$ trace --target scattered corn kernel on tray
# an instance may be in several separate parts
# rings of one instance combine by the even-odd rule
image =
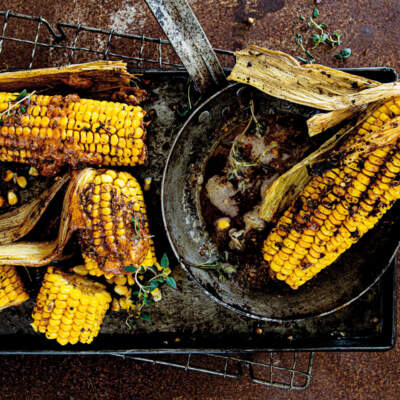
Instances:
[[[4,282],[18,286],[22,282],[27,291],[16,290],[13,301],[22,305],[10,307],[0,312],[0,353],[83,354],[163,352],[219,352],[305,349],[353,349],[365,348],[386,349],[392,347],[394,338],[395,261],[382,280],[354,304],[323,318],[286,323],[266,323],[246,318],[226,309],[213,301],[188,278],[173,256],[168,244],[161,218],[160,196],[161,180],[164,165],[175,134],[190,110],[187,97],[189,80],[184,73],[150,73],[142,77],[142,82],[150,97],[142,104],[147,113],[146,121],[150,121],[147,131],[148,160],[143,164],[140,160],[141,148],[135,149],[139,166],[113,168],[113,172],[99,171],[90,168],[73,176],[68,184],[57,190],[52,201],[33,229],[23,240],[50,241],[57,237],[59,225],[65,220],[72,221],[71,226],[83,228],[99,217],[95,203],[109,201],[109,194],[101,188],[111,182],[147,205],[147,218],[138,219],[121,205],[119,219],[110,221],[122,230],[122,219],[133,219],[137,235],[133,240],[136,253],[146,247],[146,261],[149,266],[155,264],[153,285],[148,286],[152,293],[139,315],[132,312],[136,306],[129,303],[129,276],[116,279],[113,274],[116,263],[105,254],[101,264],[108,266],[105,275],[99,272],[97,282],[86,279],[88,267],[95,277],[98,266],[94,254],[102,254],[103,239],[90,241],[85,235],[78,237],[74,229],[59,238],[55,248],[45,249],[38,257],[44,265],[36,268],[18,267],[19,277],[15,276],[13,268],[8,268],[0,278]],[[11,212],[22,204],[26,204],[45,190],[53,187],[59,178],[38,176],[38,171],[43,165],[21,165],[16,149],[7,163],[1,163],[0,205],[3,213]],[[68,334],[60,335],[59,320],[54,317],[44,332],[40,326],[61,309]],[[394,71],[377,69],[364,71],[381,81],[394,79]],[[62,241],[66,259],[52,262],[49,270],[45,265]],[[395,207],[381,223],[393,225],[400,220],[399,207]],[[44,166],[46,172],[59,167],[58,160],[52,158],[51,147]],[[77,198],[85,204],[88,215],[75,215]],[[65,216],[59,212],[63,202],[69,206]],[[79,248],[85,243],[84,268]],[[106,162],[112,166],[112,155],[105,151]],[[111,302],[110,308],[100,329],[100,321]],[[114,237],[106,237],[111,246],[117,242]],[[69,329],[78,320],[78,329]],[[62,176],[64,171],[62,167],[56,176]],[[138,272],[135,268],[128,272],[134,274]],[[79,196],[73,196],[80,187]]]

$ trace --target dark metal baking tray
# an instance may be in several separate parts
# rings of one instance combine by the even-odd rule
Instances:
[[[19,307],[10,308],[0,313],[0,354],[110,354],[177,353],[224,353],[307,350],[386,350],[393,347],[395,338],[396,274],[397,259],[393,259],[392,264],[380,282],[355,303],[329,316],[290,323],[264,323],[243,317],[217,304],[202,292],[186,275],[172,257],[162,224],[160,205],[160,183],[165,160],[174,136],[182,120],[176,117],[175,104],[187,105],[187,76],[181,72],[162,74],[154,72],[146,75],[152,82],[153,101],[146,108],[155,110],[156,116],[149,129],[149,152],[151,156],[148,165],[131,170],[140,180],[147,176],[153,176],[152,189],[145,194],[151,225],[159,255],[165,251],[169,254],[172,266],[176,266],[173,274],[178,284],[177,292],[168,287],[163,290],[163,301],[152,305],[149,310],[153,320],[149,323],[139,319],[132,329],[125,322],[127,315],[123,313],[108,313],[99,336],[90,346],[80,345],[62,347],[33,332],[29,325],[33,303],[32,299]],[[358,73],[367,72],[371,78],[386,82],[395,80],[398,76],[390,67],[353,71]]]

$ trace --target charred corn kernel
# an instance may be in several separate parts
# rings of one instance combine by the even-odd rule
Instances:
[[[116,293],[122,296],[126,296],[127,295],[129,290],[127,286],[117,285],[114,289],[115,293]]]
[[[8,204],[11,206],[13,206],[17,204],[18,202],[18,198],[15,192],[11,191],[8,191],[7,196]]]
[[[144,191],[149,191],[151,186],[152,181],[152,177],[146,177],[144,180]]]
[[[1,129],[3,141],[0,145],[0,161],[11,162],[31,163],[44,175],[55,175],[63,164],[75,165],[81,163],[96,165],[118,165],[131,166],[144,163],[147,156],[147,151],[144,143],[145,137],[143,120],[145,115],[144,109],[135,113],[133,107],[126,104],[91,100],[90,106],[87,99],[81,99],[78,95],[59,96],[34,95],[29,98],[30,105],[19,109],[20,119],[8,118],[4,120]],[[138,135],[129,134],[135,137],[135,142],[131,141],[133,147],[120,158],[116,156],[116,150],[125,148],[119,143],[121,139],[128,140],[128,132],[123,126],[137,126]],[[13,93],[0,92],[0,110],[7,110],[15,97]],[[106,117],[113,114],[116,106],[119,111],[119,116]],[[34,138],[39,141],[39,146],[30,139]],[[33,150],[31,156],[27,158],[27,152]],[[54,150],[57,145],[57,151]]]
[[[127,281],[127,277],[122,275],[120,275],[115,277],[114,282],[118,285],[122,285],[120,286],[126,285]]]
[[[17,184],[22,188],[26,188],[27,184],[27,179],[23,176],[18,176],[16,179]]]
[[[105,286],[78,275],[66,273],[50,266],[47,271],[37,298],[36,304],[32,315],[33,319],[32,327],[40,332],[45,333],[47,338],[56,340],[60,345],[73,344],[78,342],[85,343],[90,343],[98,333],[106,312],[108,309],[112,300],[110,294],[106,291]],[[54,298],[50,301],[50,293]]]
[[[141,188],[133,176],[125,172],[119,172],[112,170],[90,170],[90,178],[81,198],[85,200],[80,205],[80,211],[85,225],[94,227],[87,235],[82,235],[80,241],[85,265],[90,275],[101,276],[104,272],[116,275],[127,274],[125,267],[133,265],[137,267],[142,266],[153,266],[157,261],[154,256],[154,245],[150,234],[147,220],[146,209]]]
[[[336,167],[326,171],[320,176],[313,177],[300,194],[298,199],[284,214],[264,242],[263,251],[264,258],[277,279],[283,280],[294,289],[303,284],[329,265],[378,222],[379,218],[390,208],[394,201],[400,198],[400,190],[396,190],[400,171],[400,152],[394,144],[381,147],[366,154],[360,153],[358,160],[349,165]],[[390,100],[380,109],[378,114],[368,118],[356,132],[347,139],[350,143],[357,134],[368,140],[368,135],[382,125],[382,121],[390,120],[394,115],[390,108],[394,101]],[[296,231],[301,234],[287,237],[285,231]],[[286,224],[286,230],[281,229],[281,223]],[[316,205],[309,207],[309,199]],[[281,254],[290,254],[286,260]],[[400,103],[400,95],[394,99]],[[345,150],[347,141],[341,145]]]
[[[0,266],[0,310],[4,309],[8,307],[20,305],[24,302],[29,299],[29,296],[25,290],[24,286],[17,272],[15,267],[11,266]]]
[[[84,276],[88,275],[89,271],[88,270],[85,266],[86,265],[78,265],[80,266],[76,266],[73,268],[73,272],[79,275]]]
[[[216,222],[216,224],[217,230],[222,231],[226,230],[230,228],[230,218],[226,217],[222,217],[224,218],[219,218]]]
[[[121,307],[118,299],[114,298],[112,301],[112,305],[111,307],[112,311],[116,311],[116,312],[120,311]]]
[[[159,288],[155,288],[155,289],[151,291],[151,295],[152,295],[154,301],[157,302],[161,300],[162,298],[161,292]]]
[[[29,172],[28,172],[30,176],[34,176],[35,177],[39,176],[39,173],[37,169],[33,167],[30,167]]]
[[[15,174],[15,173],[10,170],[6,170],[5,175],[3,179],[5,182],[9,182],[10,181],[14,178]]]

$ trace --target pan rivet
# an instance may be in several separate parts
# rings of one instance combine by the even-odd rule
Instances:
[[[210,113],[208,111],[205,111],[201,112],[198,118],[198,122],[201,123],[203,123],[207,121],[210,117]]]

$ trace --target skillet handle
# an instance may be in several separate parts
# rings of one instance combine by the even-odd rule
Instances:
[[[147,4],[171,43],[171,44],[193,80],[198,90],[203,93],[217,87],[223,86],[225,79],[225,75],[217,57],[211,45],[200,24],[186,0],[145,0]]]

